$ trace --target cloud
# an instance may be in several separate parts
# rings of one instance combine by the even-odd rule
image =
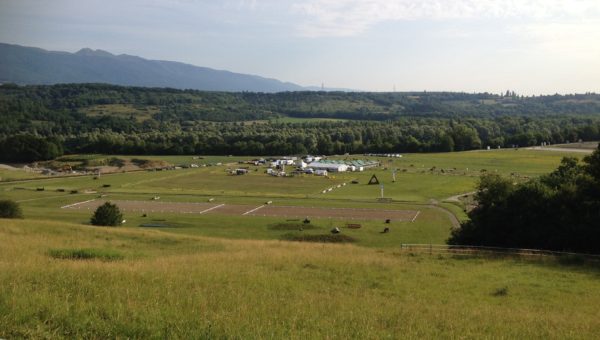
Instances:
[[[600,46],[598,43],[600,40],[600,21],[588,21],[587,20],[574,22],[540,22],[521,25],[517,25],[511,28],[511,33],[526,39],[536,46],[540,53],[546,57],[550,56],[564,58],[572,61],[581,60],[593,60],[597,61],[600,56]]]
[[[235,1],[224,1],[222,6],[226,9],[234,9],[240,11],[245,10],[249,10],[251,11],[256,9],[257,5],[257,0],[239,0]]]
[[[520,18],[530,20],[574,20],[594,18],[600,18],[600,0],[576,0],[572,1],[554,0],[507,0],[503,1],[491,0],[423,0],[419,1],[411,0],[308,0],[303,2],[295,2],[292,6],[293,11],[301,15],[304,20],[298,25],[298,31],[301,35],[309,37],[334,36],[351,36],[359,34],[376,24],[389,21],[416,20],[474,19],[479,18]]]

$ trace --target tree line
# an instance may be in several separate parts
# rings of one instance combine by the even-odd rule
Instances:
[[[600,145],[592,155],[585,157],[583,163],[574,158],[564,158],[558,168],[551,173],[518,185],[513,183],[511,179],[492,174],[482,176],[475,198],[479,205],[469,213],[470,220],[463,223],[459,229],[454,230],[449,240],[449,244],[508,247],[600,254]]]
[[[600,139],[600,95],[590,93],[579,95],[524,97],[509,92],[505,95],[453,93],[353,93],[331,92],[234,93],[115,86],[99,84],[67,84],[48,86],[19,86],[8,84],[0,87],[0,161],[28,161],[52,158],[63,153],[88,152],[114,154],[214,154],[259,155],[315,153],[328,154],[375,152],[437,152],[469,150],[490,147],[532,146],[542,143],[557,143]],[[298,123],[286,123],[281,117],[299,117],[307,119]],[[337,118],[337,121],[319,121],[310,118]]]

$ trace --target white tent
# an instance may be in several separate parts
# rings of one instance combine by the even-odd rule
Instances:
[[[326,170],[330,172],[343,172],[348,171],[348,165],[339,163],[329,163],[313,162],[308,165],[309,167],[314,169],[315,170]]]

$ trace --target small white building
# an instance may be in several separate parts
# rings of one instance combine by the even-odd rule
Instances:
[[[294,160],[288,159],[279,159],[272,162],[271,163],[271,167],[275,167],[285,165],[294,165]]]
[[[348,171],[348,165],[341,163],[327,163],[317,162],[313,162],[308,165],[316,171],[317,170],[326,170],[330,172],[343,172]]]
[[[326,170],[315,170],[314,173],[315,175],[320,176],[326,176],[328,175],[328,171]]]
[[[305,158],[306,163],[317,162],[323,159],[321,158],[323,157],[307,155]]]

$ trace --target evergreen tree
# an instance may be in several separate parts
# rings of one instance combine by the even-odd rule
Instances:
[[[93,215],[91,219],[91,224],[98,226],[118,226],[122,224],[123,217],[118,206],[109,202],[105,202],[105,203],[97,208]]]

